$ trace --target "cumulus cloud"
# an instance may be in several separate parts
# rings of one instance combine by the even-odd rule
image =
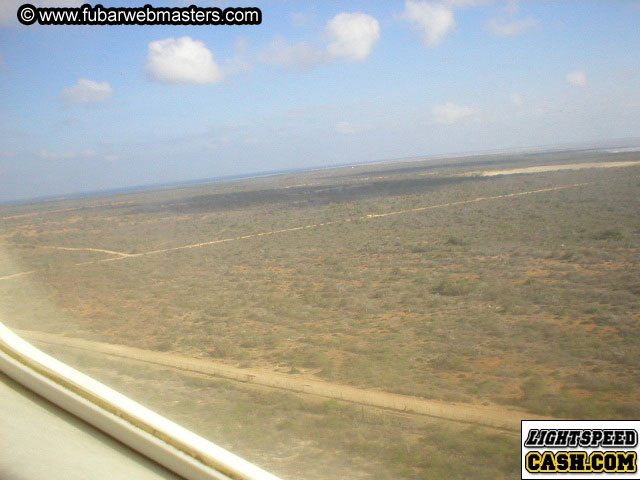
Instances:
[[[367,14],[361,13],[339,13],[328,22],[326,30],[331,42],[326,49],[330,57],[344,57],[351,60],[364,60],[370,53],[373,46],[380,37],[380,27],[377,19]]]
[[[211,52],[202,41],[195,40],[188,36],[177,38],[171,38],[150,42],[148,46],[148,56],[146,64],[147,71],[152,79],[163,82],[181,84],[197,84],[216,83],[223,78],[223,71],[215,61]]]
[[[282,37],[278,36],[272,41],[262,53],[260,57],[263,62],[268,64],[277,65],[292,69],[308,70],[317,64],[326,61],[326,56],[325,51],[307,42],[290,43]]]
[[[509,95],[509,99],[513,104],[517,105],[521,105],[522,103],[522,99],[519,93],[514,92]]]
[[[450,125],[466,117],[469,117],[477,113],[477,110],[468,106],[458,105],[450,102],[445,104],[435,106],[432,111],[436,122],[441,124]]]
[[[335,132],[342,134],[347,135],[359,133],[370,129],[370,125],[357,124],[344,121],[340,121],[335,126]]]
[[[421,34],[425,43],[429,46],[436,46],[443,40],[444,36],[456,26],[456,23],[452,6],[445,4],[422,1],[406,0],[403,17],[417,29]]]
[[[308,42],[292,43],[280,36],[276,37],[263,51],[260,56],[262,62],[291,69],[307,70],[319,64],[341,58],[353,61],[362,61],[371,53],[373,46],[378,40],[380,36],[380,26],[376,18],[364,13],[347,13],[343,12],[333,17],[327,24],[325,28],[325,33],[329,43],[326,47],[320,47]]]
[[[570,72],[566,75],[566,79],[569,84],[580,87],[585,87],[587,83],[587,76],[585,72],[581,70],[577,70]]]
[[[84,79],[79,79],[75,85],[65,88],[62,93],[62,97],[65,102],[71,104],[90,104],[103,103],[109,100],[113,94],[113,88],[106,82],[100,83],[92,80]]]
[[[495,34],[501,36],[514,36],[538,25],[539,21],[533,17],[529,17],[524,19],[518,20],[506,21],[495,19],[491,20],[488,26],[490,31]]]

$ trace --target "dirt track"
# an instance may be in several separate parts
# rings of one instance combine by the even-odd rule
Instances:
[[[495,406],[485,406],[432,400],[416,397],[353,387],[296,375],[283,374],[265,370],[239,368],[213,361],[186,357],[168,353],[145,350],[122,345],[103,343],[68,337],[62,335],[31,331],[16,330],[16,332],[29,340],[41,343],[60,345],[76,349],[86,350],[112,356],[155,364],[181,370],[214,376],[241,382],[249,383],[346,401],[359,404],[424,415],[514,431],[519,431],[521,419],[542,419],[542,417],[519,410]]]
[[[116,251],[97,248],[85,247],[67,247],[44,245],[35,245],[35,247],[41,248],[45,248],[61,250],[70,251],[86,251],[102,253],[124,257],[132,256],[130,254]]]
[[[380,213],[372,213],[362,216],[299,226],[294,227],[214,240],[193,244],[172,247],[139,253],[129,253],[86,247],[67,247],[43,246],[47,248],[54,248],[64,250],[79,250],[103,252],[114,256],[108,258],[86,261],[74,264],[76,266],[110,262],[154,255],[175,251],[202,247],[254,238],[323,227],[331,225],[342,224],[360,220],[364,221],[373,219],[419,212],[486,201],[507,198],[529,195],[590,185],[591,182],[561,185],[540,189],[493,196],[481,197],[465,200],[434,205],[423,206],[402,210]],[[29,275],[35,271],[28,271],[0,277],[1,281],[24,275]]]
[[[326,226],[347,223],[360,220],[366,220],[412,213],[480,202],[499,199],[529,195],[590,185],[590,182],[561,185],[535,190],[483,197],[477,197],[472,199],[427,206],[416,207],[408,209],[381,213],[374,213],[356,217],[299,226],[251,234],[240,236],[214,240],[193,244],[173,247],[133,254],[124,254],[120,252],[115,252],[119,256],[104,259],[87,261],[75,264],[76,266],[90,264],[109,262],[160,254],[175,251],[196,248],[218,244],[231,242],[309,229],[313,229]]]
[[[0,280],[4,280],[13,278],[21,276],[28,275],[34,273],[34,271],[24,271],[26,272],[21,272],[9,275],[3,276],[0,277]]]
[[[518,174],[524,174],[548,172],[567,170],[578,170],[588,168],[609,168],[633,166],[640,164],[640,161],[621,161],[617,162],[590,162],[570,164],[535,166],[530,167],[495,170],[489,170],[464,173],[464,175],[470,176],[474,175],[487,176],[492,176]]]

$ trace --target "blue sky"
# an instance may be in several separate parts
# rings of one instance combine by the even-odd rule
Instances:
[[[14,18],[20,0],[2,0],[0,12],[0,201],[227,175],[425,155],[514,148],[640,136],[640,1],[510,1],[498,0],[380,1],[294,1],[242,3],[196,2],[199,6],[259,6],[264,14],[262,26],[204,27],[138,26],[20,26]],[[44,0],[34,5],[67,6],[84,3],[76,0]],[[142,6],[145,2],[103,1],[104,6]],[[153,6],[186,6],[193,2],[166,0]]]

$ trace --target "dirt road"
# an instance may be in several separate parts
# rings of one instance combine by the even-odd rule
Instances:
[[[313,229],[330,225],[343,224],[355,221],[366,220],[399,215],[443,208],[499,199],[529,195],[590,185],[590,181],[583,183],[569,184],[528,191],[499,195],[483,197],[478,197],[471,199],[440,204],[417,207],[401,210],[382,213],[373,213],[364,215],[357,217],[347,218],[319,223],[310,224],[288,228],[214,240],[199,243],[166,248],[134,254],[125,254],[119,253],[119,256],[103,259],[84,262],[75,264],[75,266],[116,261],[165,253],[175,251],[196,248],[266,236],[309,229]]]
[[[26,275],[29,275],[35,272],[36,271],[24,271],[26,272],[21,272],[9,275],[3,276],[0,277],[0,280],[4,280],[18,277]]]
[[[139,253],[128,253],[88,247],[66,247],[44,246],[46,248],[54,248],[64,250],[79,250],[103,252],[114,256],[108,258],[86,261],[74,264],[74,266],[78,266],[117,261],[161,254],[169,252],[203,247],[261,237],[328,226],[339,224],[344,224],[355,221],[363,221],[386,217],[413,213],[492,200],[530,195],[566,189],[592,185],[592,182],[560,185],[546,188],[500,195],[481,197],[465,200],[440,204],[417,207],[408,209],[381,213],[372,213],[361,216],[305,225],[226,238],[207,241],[199,243],[166,248]],[[16,277],[33,273],[35,271],[28,271],[0,277],[0,280],[6,280]]]
[[[519,410],[496,406],[487,406],[450,402],[446,402],[349,386],[297,375],[284,374],[265,370],[238,368],[215,361],[186,357],[174,354],[140,349],[128,346],[91,341],[55,334],[31,331],[15,330],[18,334],[31,341],[102,353],[106,355],[154,364],[189,372],[214,376],[241,382],[247,382],[264,386],[298,392],[370,406],[464,422],[519,432],[521,419],[542,419],[542,417]]]
[[[617,162],[590,162],[571,164],[536,166],[529,167],[498,170],[491,170],[468,172],[463,175],[468,176],[476,175],[483,176],[496,176],[501,175],[524,174],[550,172],[568,170],[577,170],[589,168],[611,168],[633,166],[640,164],[640,161],[621,161]]]
[[[87,247],[68,247],[45,245],[34,245],[34,247],[41,248],[55,249],[59,250],[70,251],[86,251],[102,253],[124,257],[132,256],[132,254],[125,253],[116,251],[97,248]]]

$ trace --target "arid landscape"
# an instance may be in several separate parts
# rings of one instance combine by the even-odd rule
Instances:
[[[0,312],[3,322],[46,351],[284,478],[470,478],[514,478],[519,468],[519,420],[538,417],[632,419],[640,415],[640,194],[640,153],[632,151],[581,150],[410,160],[330,168],[228,181],[0,205]]]

